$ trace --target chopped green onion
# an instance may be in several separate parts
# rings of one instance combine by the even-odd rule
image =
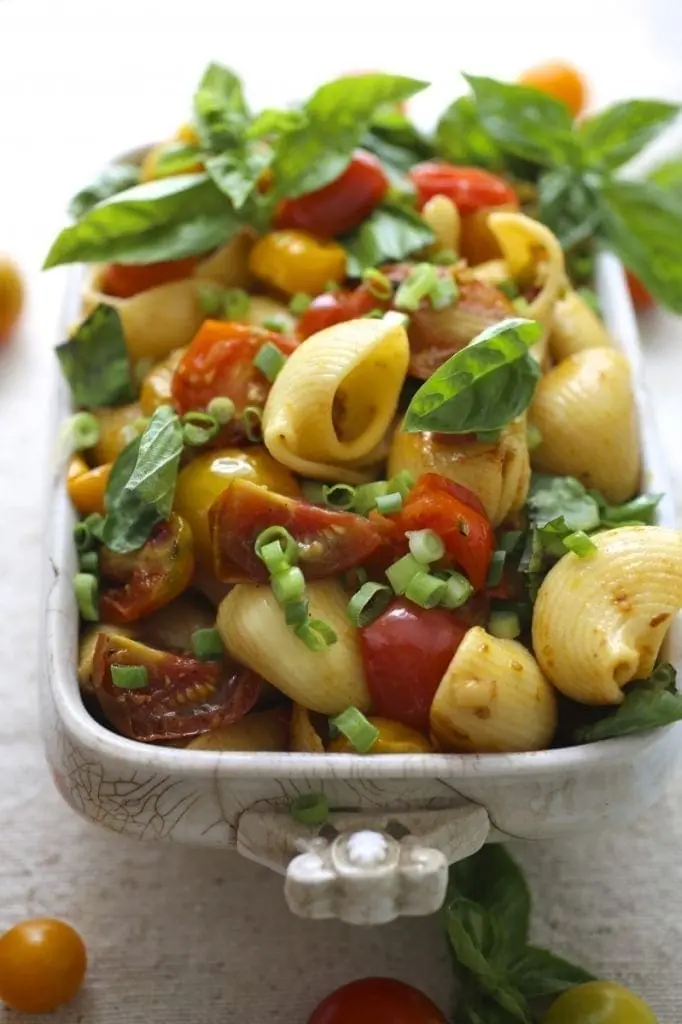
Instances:
[[[409,540],[409,548],[411,553],[418,562],[428,565],[441,559],[445,553],[445,546],[441,538],[433,530],[427,529],[407,533]]]
[[[85,521],[80,521],[73,526],[73,538],[75,547],[78,552],[86,552],[92,547],[93,537]]]
[[[289,566],[283,570],[272,575],[270,581],[275,598],[279,603],[284,605],[302,600],[305,593],[305,578],[299,567]]]
[[[512,300],[512,304],[516,312],[525,317],[530,311],[530,305],[526,298],[522,296],[518,296]]]
[[[353,625],[360,628],[368,625],[381,615],[393,597],[392,589],[385,585],[373,582],[365,582],[350,600],[347,607],[347,614]]]
[[[528,451],[531,452],[538,448],[542,441],[542,436],[538,427],[533,424],[528,424],[526,430],[526,440]]]
[[[218,630],[211,628],[202,628],[194,631],[191,636],[192,651],[199,660],[212,660],[221,659],[224,653],[222,641]]]
[[[423,572],[423,564],[418,561],[412,554],[408,554],[395,561],[386,571],[386,575],[395,593],[401,595],[405,593],[408,586],[412,579],[417,575]]]
[[[322,793],[312,794],[301,795],[290,803],[290,813],[294,820],[301,824],[310,826],[321,825],[329,818],[329,806],[327,798]]]
[[[216,285],[208,282],[200,286],[198,294],[198,299],[200,307],[207,317],[218,317],[223,313],[225,302],[225,298],[223,289]]]
[[[412,473],[405,469],[400,471],[392,478],[388,481],[387,492],[399,492],[404,500],[415,486],[415,481]]]
[[[487,587],[493,588],[499,585],[502,579],[503,571],[506,559],[506,551],[503,549],[498,549],[492,554],[486,583]]]
[[[275,525],[265,529],[258,535],[254,544],[254,550],[256,554],[261,560],[265,561],[262,553],[264,548],[269,545],[274,541],[279,542],[288,566],[295,564],[298,560],[299,552],[298,544],[293,537],[284,527]]]
[[[186,444],[197,447],[204,445],[217,436],[220,430],[220,425],[215,416],[208,413],[197,411],[190,411],[183,416],[183,438]]]
[[[79,555],[79,568],[82,574],[84,573],[96,575],[99,568],[99,557],[96,551],[85,551]]]
[[[578,294],[586,305],[598,316],[601,316],[601,311],[600,302],[598,297],[594,290],[586,286],[583,286],[577,289]]]
[[[376,507],[378,497],[386,495],[388,488],[388,483],[385,481],[375,481],[377,482],[361,485],[356,488],[353,507],[356,512],[362,515],[366,515]]]
[[[475,434],[478,442],[489,444],[493,444],[498,442],[502,433],[502,428],[498,429],[494,429],[486,431],[480,431]]]
[[[490,614],[487,626],[487,631],[492,635],[501,639],[514,639],[521,634],[521,625],[517,614],[510,611],[495,611]]]
[[[325,491],[326,485],[318,481],[311,480],[307,480],[302,483],[302,491],[304,499],[312,504],[321,505],[326,505]]]
[[[422,570],[411,578],[405,591],[405,597],[424,608],[432,608],[439,604],[447,592],[447,583],[435,576],[427,573]]]
[[[376,499],[376,507],[379,512],[384,515],[389,515],[397,513],[402,509],[403,503],[402,495],[398,492],[394,492],[383,495],[378,495]]]
[[[455,303],[459,296],[459,289],[455,281],[450,274],[442,274],[437,275],[436,282],[430,292],[429,296],[432,308],[436,310],[443,309]]]
[[[322,490],[323,501],[330,507],[342,510],[350,510],[353,506],[355,495],[355,488],[350,485],[341,483],[330,485],[323,485]]]
[[[563,539],[564,546],[570,551],[582,558],[590,555],[597,551],[597,547],[588,535],[583,531],[576,531]]]
[[[98,419],[91,413],[82,411],[74,414],[66,421],[62,429],[62,435],[67,442],[70,451],[80,451],[94,447],[100,439],[100,428]]]
[[[338,638],[332,627],[327,623],[321,620],[315,620],[311,619],[306,622],[302,623],[294,628],[295,633],[306,645],[312,651],[321,651],[326,649],[336,643]]]
[[[148,684],[148,674],[147,669],[143,666],[121,665],[111,665],[111,679],[114,686],[121,689],[130,689],[135,690],[145,688]]]
[[[325,293],[335,293],[339,289],[339,283],[331,279],[326,282],[324,289]]]
[[[447,580],[445,592],[440,602],[442,606],[448,609],[453,610],[460,607],[467,602],[473,591],[473,587],[467,578],[459,573],[453,572]]]
[[[498,539],[499,547],[507,553],[511,553],[517,546],[523,534],[521,530],[513,530],[502,533]]]
[[[258,554],[260,558],[264,563],[271,574],[283,572],[290,568],[290,564],[286,557],[285,553],[279,540],[274,540],[269,543],[262,546]]]
[[[210,400],[206,408],[208,415],[214,417],[218,424],[223,425],[228,423],[234,418],[235,412],[235,404],[228,396],[218,396]]]
[[[98,540],[102,540],[102,532],[104,525],[104,516],[99,513],[91,513],[83,520],[83,524],[86,526],[93,538]]]
[[[436,269],[433,265],[426,263],[419,263],[412,268],[396,292],[394,303],[396,308],[413,312],[418,310],[422,301],[431,294],[433,288],[437,286],[437,274]]]
[[[249,313],[250,303],[250,296],[242,289],[232,288],[234,289],[227,289],[223,294],[223,317],[228,320],[233,320],[244,316]]]
[[[272,383],[276,378],[286,362],[286,358],[277,346],[271,342],[267,342],[260,348],[253,361],[253,365],[262,372],[267,379]]]
[[[262,326],[266,329],[278,333],[286,333],[288,324],[280,318],[273,317],[262,320]]]
[[[496,288],[511,300],[518,298],[520,294],[519,288],[513,279],[507,279],[497,284]]]
[[[309,613],[309,605],[307,600],[300,601],[290,602],[284,605],[285,621],[288,626],[297,626],[308,621]]]
[[[300,316],[308,309],[311,304],[312,300],[310,296],[302,291],[293,295],[289,303],[289,309],[292,314],[296,316]]]
[[[646,524],[654,523],[656,509],[663,497],[662,493],[655,494],[643,494],[631,500],[620,505],[614,506],[607,505],[601,495],[598,496],[601,509],[601,516],[603,524],[620,524],[635,521]]]
[[[362,279],[372,296],[381,300],[386,300],[390,299],[393,293],[393,288],[391,282],[387,276],[379,271],[375,268],[369,268],[364,271]]]
[[[447,266],[455,264],[459,261],[459,255],[452,249],[443,249],[433,255],[431,262],[437,265],[443,265]]]
[[[99,617],[98,602],[98,582],[96,576],[90,573],[78,573],[74,576],[73,585],[76,599],[81,617],[86,621],[98,621]]]
[[[362,712],[352,705],[340,714],[330,719],[330,724],[346,737],[353,747],[360,753],[365,754],[369,752],[377,740],[380,734],[378,729],[369,721]]]
[[[242,413],[242,424],[248,440],[256,443],[262,440],[262,410],[255,406],[247,406]]]
[[[385,310],[375,307],[368,312],[363,315],[364,318],[371,319],[382,319],[385,313]]]

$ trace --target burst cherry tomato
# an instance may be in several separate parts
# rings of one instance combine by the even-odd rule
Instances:
[[[583,76],[571,65],[561,62],[551,62],[526,70],[519,78],[519,83],[539,90],[566,104],[573,117],[577,117],[585,107],[587,96],[587,87]]]
[[[184,279],[192,275],[197,262],[197,257],[190,257],[185,259],[147,264],[131,265],[112,263],[106,267],[102,281],[101,290],[108,295],[121,298],[129,298],[139,293],[163,284]]]
[[[626,271],[627,283],[632,300],[636,310],[640,311],[644,311],[653,307],[654,303],[654,299],[647,289],[635,275],[629,271]]]
[[[308,1024],[447,1024],[446,1018],[430,999],[417,989],[400,981],[388,978],[365,978],[350,983],[332,993],[318,1006],[309,1019]]]
[[[244,479],[236,479],[215,501],[208,514],[213,541],[214,571],[222,582],[234,582],[245,579],[268,580],[268,570],[255,553],[254,544],[259,534],[269,526],[283,526],[299,544],[299,565],[308,579],[319,578],[345,571],[361,563],[379,547],[381,540],[379,532],[367,519],[352,513],[321,508],[277,494]]]
[[[619,984],[607,981],[593,981],[569,989],[556,1000],[543,1020],[545,1024],[616,1024],[658,1024],[657,1019],[653,1012],[638,996]]]
[[[59,920],[42,918],[24,921],[14,926],[0,938],[0,1000],[16,1011],[27,1013],[50,1013],[74,997],[82,985],[87,965],[87,956],[83,940],[71,926]]]
[[[332,293],[324,293],[316,297],[300,319],[297,328],[297,334],[302,340],[319,331],[335,324],[362,317],[376,308],[387,308],[389,303],[378,299],[363,285],[352,291],[340,291]]]
[[[444,162],[428,161],[416,166],[408,173],[417,191],[418,202],[420,210],[434,195],[443,195],[451,199],[461,214],[466,215],[482,208],[490,208],[517,202],[516,194],[513,189],[504,179],[483,169],[473,167],[455,166]]]
[[[385,196],[389,186],[389,181],[378,159],[366,151],[356,150],[346,170],[336,179],[320,189],[297,198],[284,200],[277,211],[275,222],[277,228],[302,230],[321,237],[331,238],[349,231],[364,221]]]

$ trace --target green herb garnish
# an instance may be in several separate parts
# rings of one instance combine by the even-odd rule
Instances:
[[[74,405],[84,408],[93,408],[110,405],[118,405],[132,401],[136,393],[120,317],[116,309],[107,305],[99,305],[79,327],[70,339],[57,347],[56,352],[63,373],[70,387]]]

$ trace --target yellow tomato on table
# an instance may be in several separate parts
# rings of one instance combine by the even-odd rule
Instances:
[[[44,1013],[51,1012],[74,997],[82,985],[87,965],[86,949],[80,936],[71,926],[59,920],[41,918],[24,921],[14,926],[0,938],[0,1000],[13,1009],[24,1013]]]

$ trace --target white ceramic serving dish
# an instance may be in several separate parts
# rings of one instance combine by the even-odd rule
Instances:
[[[92,719],[81,702],[76,677],[78,619],[71,583],[76,564],[72,541],[73,514],[64,489],[63,473],[55,471],[51,496],[52,528],[45,562],[49,585],[46,603],[46,664],[41,687],[44,737],[54,780],[65,800],[85,818],[131,837],[228,848],[286,874],[285,892],[292,911],[308,917],[338,917],[354,923],[380,923],[402,914],[424,914],[437,909],[444,897],[448,863],[469,855],[486,841],[539,840],[603,828],[638,816],[661,795],[682,744],[682,724],[636,736],[567,749],[507,755],[405,755],[381,756],[208,752],[146,746],[115,735]],[[608,326],[633,364],[644,449],[646,488],[670,493],[646,393],[636,323],[619,262],[604,255],[598,267],[598,288]],[[334,813],[322,830],[297,826],[288,812],[289,802],[303,793],[324,792]],[[671,632],[667,657],[682,666],[682,629],[679,619]],[[674,526],[674,507],[668,495],[660,505],[659,523]],[[76,317],[79,280],[75,280],[63,327]],[[60,379],[57,390],[59,418],[68,413],[67,390]]]

